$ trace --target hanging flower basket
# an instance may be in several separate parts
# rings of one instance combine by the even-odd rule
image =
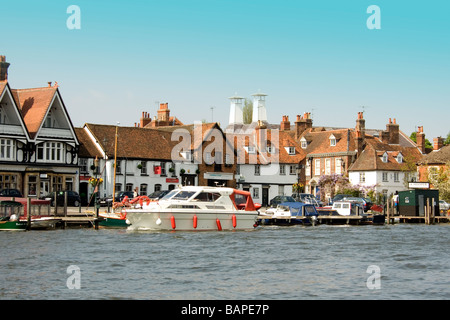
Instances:
[[[96,186],[101,185],[103,183],[103,179],[101,178],[90,178],[89,180],[89,184],[90,184],[95,187]]]
[[[292,186],[292,191],[295,192],[302,191],[304,186],[304,184],[300,183],[294,183]]]

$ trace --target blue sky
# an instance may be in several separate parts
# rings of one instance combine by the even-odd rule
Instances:
[[[401,130],[408,134],[422,125],[428,139],[438,136],[446,136],[450,131],[450,18],[450,1],[350,1],[238,0],[84,1],[21,1],[2,1],[0,25],[2,29],[0,52],[10,62],[9,79],[12,88],[45,87],[48,81],[57,81],[74,125],[81,126],[86,122],[94,123],[132,125],[139,120],[142,110],[156,116],[157,103],[168,102],[171,113],[185,123],[203,120],[220,122],[223,127],[228,124],[229,97],[235,94],[250,98],[252,94],[260,91],[268,94],[266,103],[269,122],[280,123],[282,115],[288,115],[293,123],[297,114],[312,112],[314,125],[354,127],[358,111],[364,111],[366,127],[383,129],[390,118],[396,118]],[[70,5],[80,6],[81,30],[69,30],[65,21],[71,16],[66,11]],[[372,15],[365,11],[371,5],[378,5],[381,16],[381,30],[369,30],[365,22]]]

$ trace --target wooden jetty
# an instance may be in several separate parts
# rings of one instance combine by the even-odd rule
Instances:
[[[375,219],[375,223],[373,220],[373,215],[367,215],[362,216],[352,215],[346,216],[340,215],[319,215],[317,217],[316,224],[339,225],[347,224],[350,225],[382,225],[386,222],[384,218],[379,219]],[[287,225],[294,224],[293,221],[298,220],[311,220],[311,217],[303,216],[276,217],[275,217],[261,215],[257,217],[257,221],[262,225],[273,224]],[[382,215],[375,215],[378,217],[382,217]]]

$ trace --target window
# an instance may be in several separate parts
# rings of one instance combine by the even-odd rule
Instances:
[[[165,162],[161,162],[160,164],[161,168],[161,176],[165,176],[166,174],[166,164]]]
[[[382,181],[384,182],[388,182],[388,172],[382,172]]]
[[[182,157],[187,161],[191,161],[192,159],[192,155],[191,151],[184,151],[186,152],[181,152]]]
[[[162,186],[161,184],[155,184],[154,189],[154,191],[160,191]]]
[[[14,158],[15,151],[14,153],[14,141],[10,139],[0,139],[0,159],[3,160],[14,160],[15,156]]]
[[[284,194],[284,187],[283,185],[279,185],[278,188],[278,195],[279,195],[283,196]]]
[[[141,172],[141,175],[147,175],[147,162],[145,161],[141,161],[141,170],[140,168]]]
[[[80,172],[83,173],[87,173],[88,171],[88,159],[86,158],[79,158]]]
[[[59,191],[63,190],[63,177],[61,176],[52,176],[52,183],[53,191]]]
[[[337,174],[341,174],[342,172],[342,163],[343,163],[341,158],[335,158],[335,173]]]
[[[133,190],[133,184],[131,183],[127,183],[126,186],[125,191],[130,192],[134,191]]]
[[[285,175],[286,174],[285,165],[280,164],[280,175]]]
[[[54,127],[55,123],[55,120],[54,122],[53,117],[51,111],[49,111],[47,116],[43,125],[43,127],[48,128]]]
[[[4,174],[0,175],[0,190],[5,189],[13,189],[17,188],[17,186],[18,176],[16,175],[5,174],[3,175]]]
[[[259,199],[259,188],[253,188],[253,198],[258,199]]]
[[[336,146],[336,139],[334,135],[332,135],[329,137],[330,141],[330,146]]]
[[[254,174],[259,176],[260,174],[260,165],[255,165],[254,170]]]
[[[387,163],[388,161],[388,154],[385,152],[382,157],[382,162]]]
[[[301,148],[306,149],[308,144],[306,139],[303,137],[302,138],[300,141],[301,143]]]
[[[314,168],[314,175],[319,176],[320,174],[320,159],[315,159]]]
[[[295,147],[291,147],[291,146],[289,147],[285,147],[285,148],[289,155],[295,155]]]
[[[366,182],[365,181],[365,172],[360,172],[359,175],[359,179],[360,183]]]
[[[120,183],[116,183],[115,186],[115,192],[120,192],[122,189],[122,184]]]
[[[296,165],[290,165],[289,168],[289,172],[290,170],[289,174],[292,175],[296,175]]]
[[[116,160],[116,174],[121,174],[121,160]]]
[[[272,154],[276,153],[275,152],[275,147],[269,146],[267,146],[266,150],[267,148],[267,153]]]
[[[253,146],[246,146],[244,147],[247,152],[247,153],[252,154],[256,153],[255,152],[255,147]]]
[[[37,176],[29,176],[28,179],[28,195],[31,196],[36,196],[37,184]]]
[[[311,176],[311,163],[308,159],[306,162],[305,175],[307,176]]]
[[[62,162],[64,161],[63,156],[64,147],[63,143],[57,142],[47,142],[37,146],[37,159],[39,160],[51,162]]]
[[[397,161],[398,163],[402,163],[403,161],[403,157],[401,153],[400,152],[397,156]]]
[[[209,202],[213,202],[220,198],[220,193],[210,192],[201,192],[192,200],[194,201]]]
[[[399,172],[394,172],[394,180],[395,182],[399,182]]]
[[[331,173],[331,159],[327,158],[326,160],[325,158],[325,173],[326,175],[330,175]]]
[[[209,152],[205,152],[205,163],[208,165],[212,164],[213,160],[212,159],[211,153]]]
[[[146,184],[141,184],[140,187],[140,195],[142,196],[146,196],[147,194],[147,189],[148,185]]]

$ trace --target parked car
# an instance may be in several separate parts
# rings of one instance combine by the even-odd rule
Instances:
[[[440,211],[448,211],[450,208],[450,204],[448,203],[444,200],[440,200],[439,203],[439,207]]]
[[[17,189],[4,189],[0,191],[0,196],[5,197],[23,197],[22,193]]]
[[[133,199],[134,197],[134,192],[130,191],[120,191],[115,197],[115,202],[120,202],[126,197],[124,196],[128,196],[129,199]],[[112,206],[113,200],[111,195],[109,196],[100,198],[99,200],[100,206]]]
[[[336,195],[332,198],[332,199],[330,204],[332,205],[335,201],[339,201],[346,197],[350,196],[349,195],[343,194],[338,194]]]
[[[372,204],[368,198],[356,197],[347,196],[340,200],[349,201],[351,201],[361,203],[363,207],[365,212],[366,212],[371,208]]]
[[[81,202],[81,200],[80,196],[77,192],[69,190],[70,191],[58,191],[56,196],[57,198],[57,205],[60,206],[64,206],[65,197],[64,193],[67,192],[67,206],[72,206],[76,207],[80,206]],[[55,197],[53,192],[52,192],[48,194],[40,198],[40,199],[49,200],[51,201],[51,206],[54,206],[54,203]]]
[[[156,191],[151,194],[148,196],[151,200],[156,201],[160,199],[166,195],[166,194],[170,192],[169,190],[159,190],[161,191]]]
[[[277,196],[270,200],[269,204],[271,207],[275,207],[279,204],[285,202],[295,202],[295,199],[293,197],[289,196]]]

